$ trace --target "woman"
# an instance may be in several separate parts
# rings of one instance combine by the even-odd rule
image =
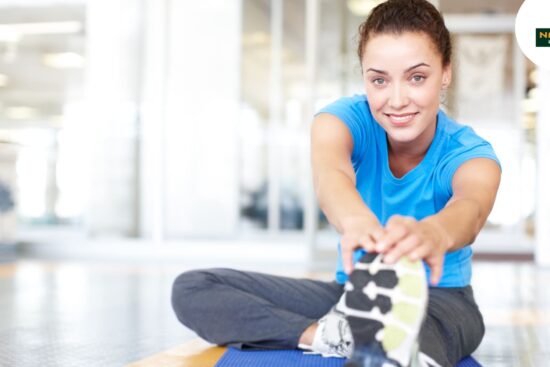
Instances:
[[[312,128],[312,162],[316,192],[322,210],[341,236],[336,281],[329,283],[303,279],[293,279],[226,269],[194,271],[182,274],[174,283],[173,306],[180,321],[211,342],[245,348],[300,348],[327,355],[349,357],[348,366],[407,365],[411,364],[452,366],[476,349],[484,334],[483,320],[475,302],[470,284],[472,251],[470,246],[483,226],[492,208],[500,180],[500,166],[492,148],[470,128],[456,123],[439,110],[440,95],[451,83],[451,41],[440,13],[426,0],[390,0],[376,7],[359,29],[358,54],[361,64],[366,95],[343,98],[321,110],[316,116]]]

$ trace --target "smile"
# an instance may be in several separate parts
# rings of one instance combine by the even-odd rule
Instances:
[[[408,114],[386,114],[388,117],[391,123],[395,125],[404,125],[408,123],[413,120],[417,113],[410,113]]]

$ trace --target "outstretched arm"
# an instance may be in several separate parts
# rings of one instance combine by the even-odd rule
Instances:
[[[350,273],[353,266],[353,251],[360,246],[368,251],[373,251],[375,241],[383,235],[384,231],[376,217],[363,201],[355,186],[356,178],[351,159],[353,148],[353,139],[346,125],[338,118],[330,114],[319,114],[313,123],[311,137],[311,150],[314,186],[320,207],[329,221],[341,235],[342,256],[345,272]]]
[[[446,252],[457,250],[470,244],[474,241],[487,219],[492,209],[500,182],[500,168],[495,161],[485,158],[475,158],[461,165],[454,174],[452,182],[453,195],[445,207],[438,213],[418,221],[413,218],[398,216],[392,216],[386,226],[386,234],[376,243],[376,250],[385,253],[385,261],[389,263],[395,262],[402,256],[408,256],[411,260],[424,259],[432,270],[431,282],[436,285],[442,273],[443,259]]]

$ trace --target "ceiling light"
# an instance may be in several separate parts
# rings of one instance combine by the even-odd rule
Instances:
[[[60,22],[23,23],[0,24],[0,41],[7,42],[13,42],[18,40],[21,36],[32,35],[59,34],[75,34],[80,33],[83,29],[82,23],[78,21],[63,21]]]
[[[2,27],[4,26],[0,25],[0,41],[2,42],[13,43],[19,41],[20,37],[20,35],[17,31],[12,28],[6,27]]]
[[[367,16],[371,11],[375,7],[386,0],[348,0],[347,3],[348,9],[355,15],[363,17]]]
[[[349,10],[355,15],[362,17],[366,17],[370,13],[373,8],[387,0],[347,0],[347,5]],[[439,9],[439,0],[427,0],[431,3],[437,8]]]
[[[4,74],[0,74],[0,87],[4,87],[7,86],[8,82],[8,77]]]
[[[61,69],[74,69],[83,68],[84,64],[84,58],[82,55],[72,52],[65,52],[61,53],[52,53],[43,55],[43,64],[49,67]]]
[[[33,118],[37,116],[37,110],[34,108],[26,106],[11,106],[13,107],[9,107],[5,108],[4,113],[5,111],[5,115],[8,119],[19,120],[25,120]]]
[[[255,32],[251,33],[245,33],[243,36],[243,43],[248,46],[261,46],[269,44],[270,39],[268,34],[264,32]]]
[[[49,117],[50,126],[59,128],[63,127],[63,124],[64,120],[63,115],[53,115]]]

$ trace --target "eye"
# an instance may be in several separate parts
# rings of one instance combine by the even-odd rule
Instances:
[[[411,80],[416,83],[419,83],[425,80],[426,79],[423,75],[419,75],[417,74],[412,76]]]
[[[378,86],[380,86],[384,84],[385,82],[386,81],[382,78],[376,78],[372,80],[372,83]]]

